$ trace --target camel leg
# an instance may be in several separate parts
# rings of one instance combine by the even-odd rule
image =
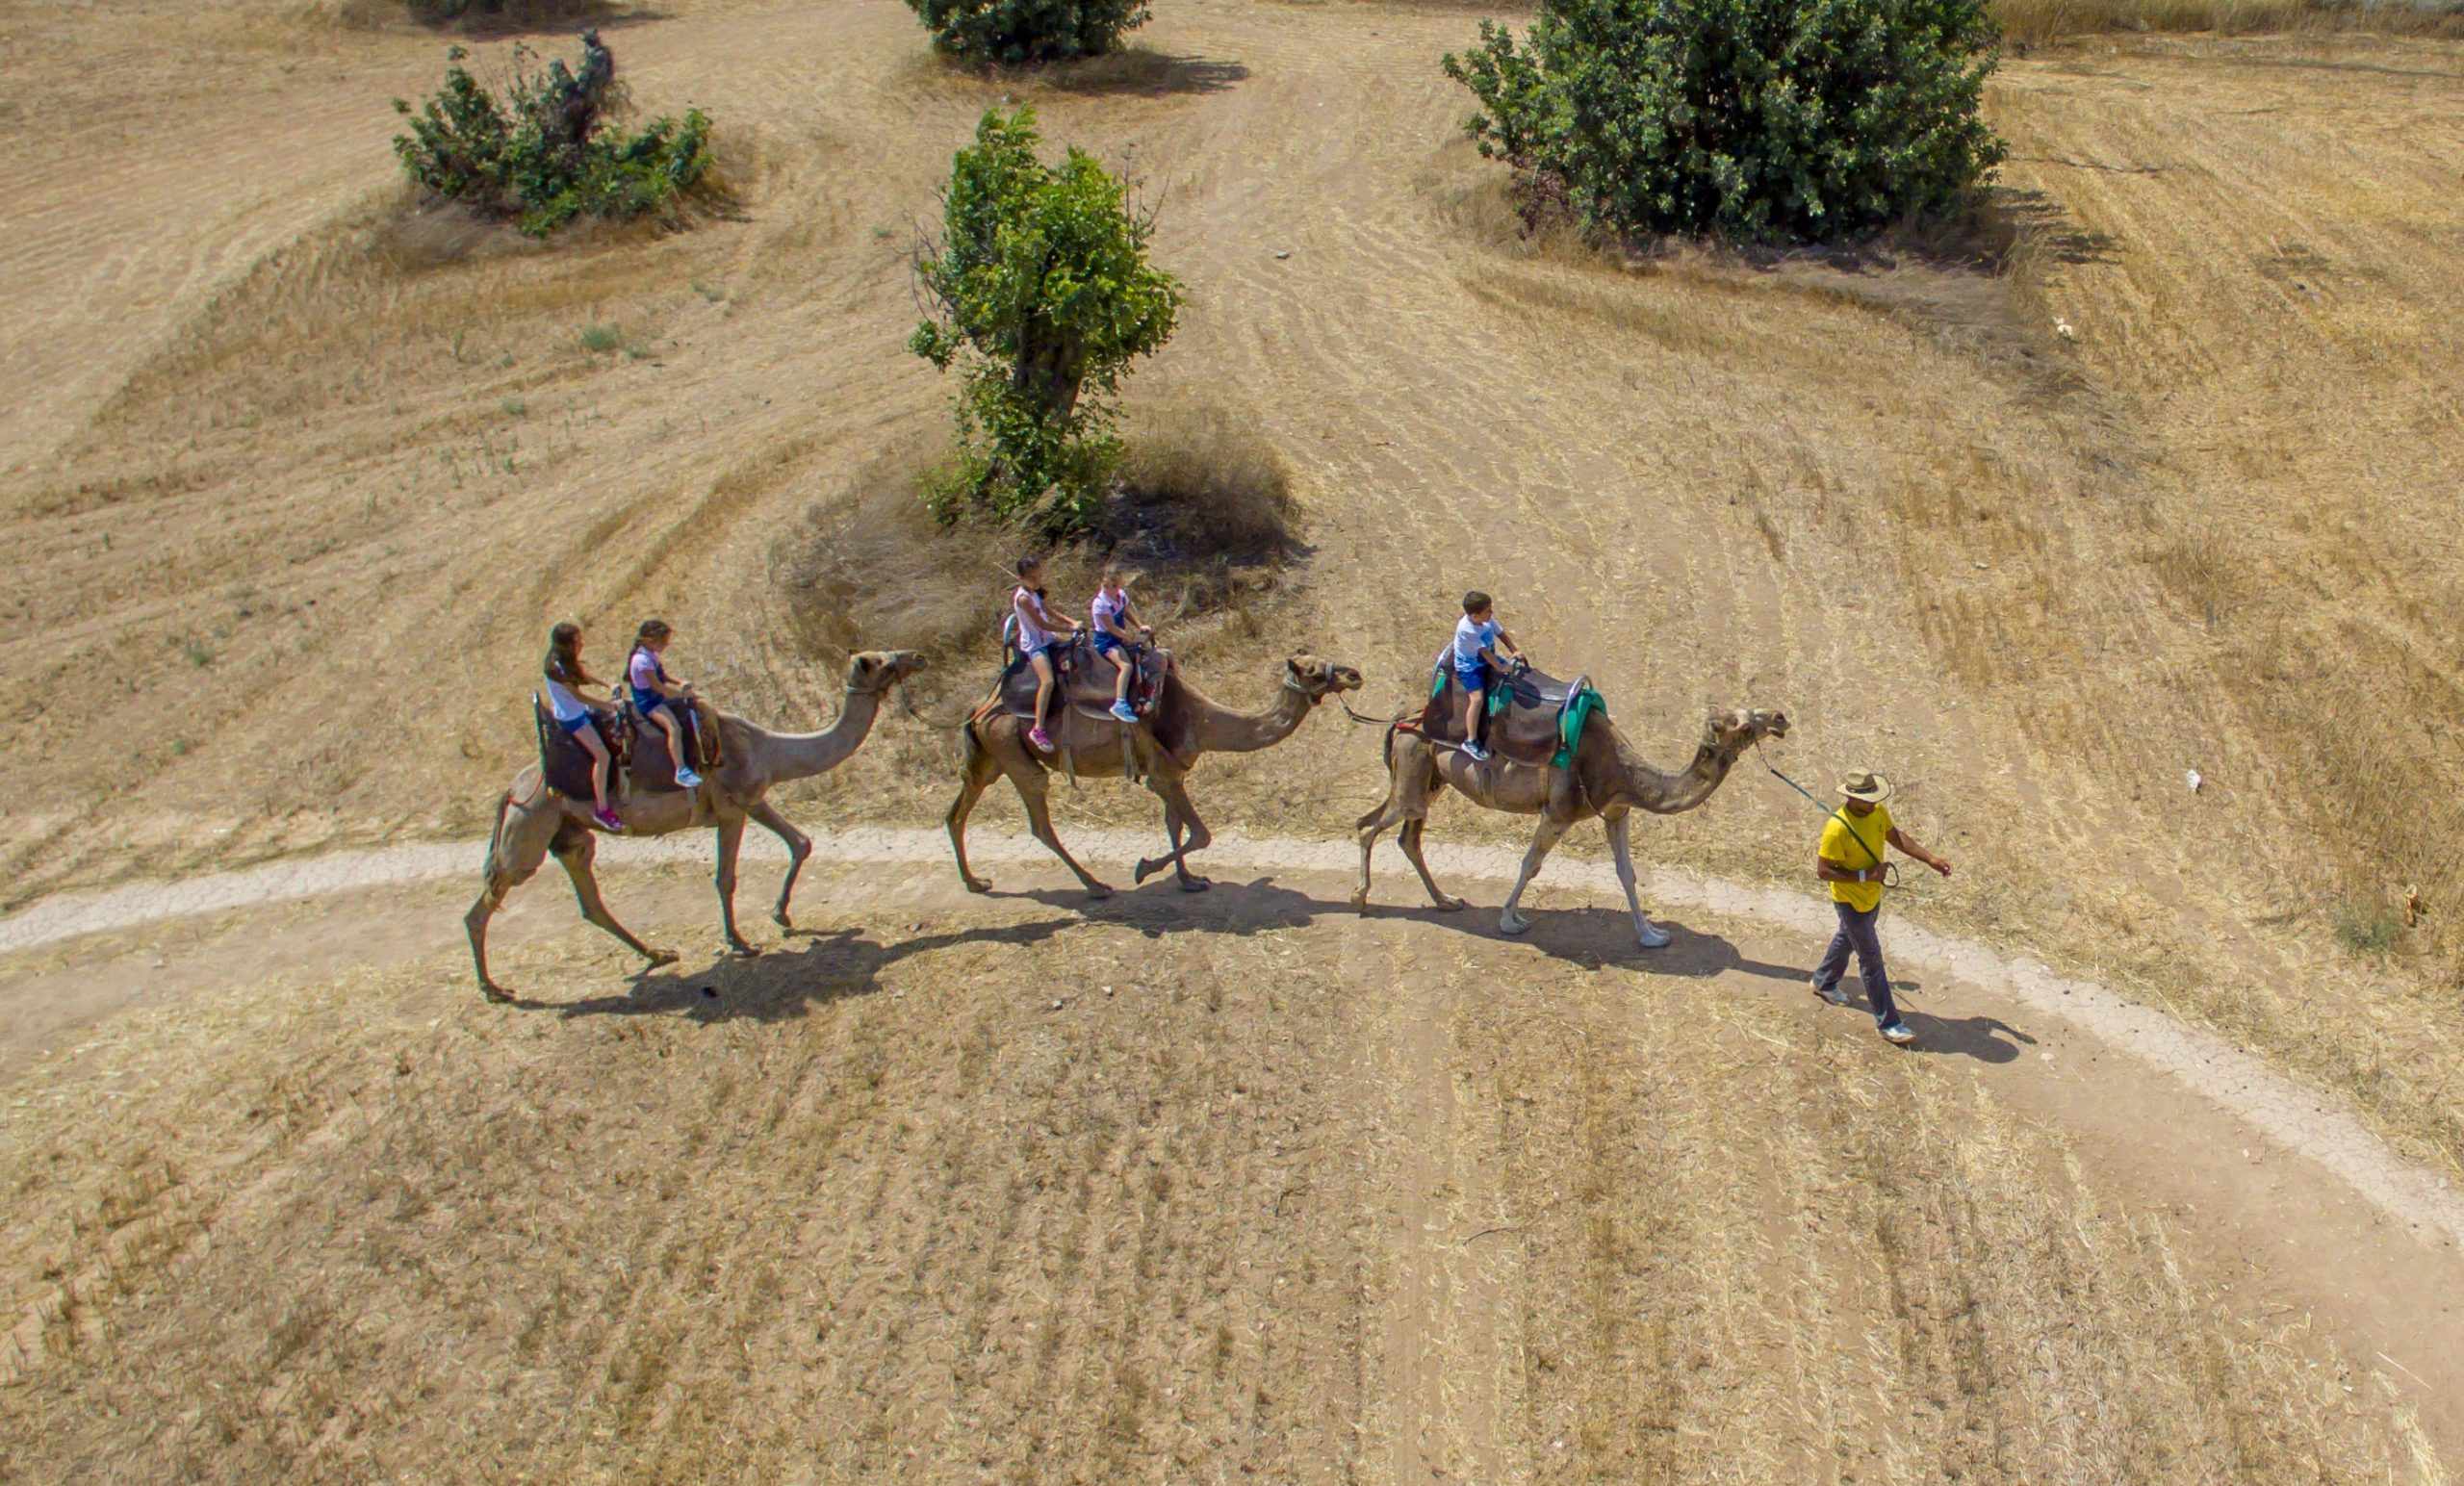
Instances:
[[[989,891],[989,881],[975,876],[968,870],[964,842],[965,825],[981,796],[1003,769],[985,739],[978,735],[972,723],[962,730],[962,775],[960,792],[945,814],[945,823],[963,884],[969,892],[982,893]]]
[[[1646,949],[1665,948],[1672,940],[1668,933],[1653,924],[1640,908],[1630,844],[1630,813],[1621,809],[1606,818],[1604,822],[1620,882],[1630,907],[1640,946]]]
[[[562,822],[552,807],[533,810],[514,802],[510,792],[500,808],[483,870],[483,887],[465,918],[480,992],[491,1002],[510,1002],[514,997],[492,980],[486,964],[485,934],[493,914],[512,889],[530,879],[541,866]]]
[[[1031,764],[1004,768],[1020,796],[1030,820],[1032,833],[1069,868],[1090,895],[1098,899],[1110,897],[1115,889],[1088,873],[1062,843],[1051,822],[1048,800],[1048,777],[1041,769]]]
[[[608,933],[644,957],[652,968],[672,963],[680,958],[674,950],[654,950],[645,945],[613,918],[601,897],[592,865],[596,849],[596,837],[578,828],[559,836],[553,850],[572,880],[580,910],[587,921]]]
[[[1524,860],[1519,879],[1501,910],[1500,932],[1509,935],[1519,935],[1528,930],[1530,921],[1518,911],[1519,901],[1549,853],[1569,828],[1569,823],[1543,816]]]
[[[1434,905],[1443,911],[1459,911],[1468,906],[1464,899],[1448,896],[1436,884],[1422,853],[1422,840],[1425,826],[1425,816],[1420,816],[1404,821],[1399,838],[1399,845],[1417,871]]]
[[[721,907],[724,935],[732,951],[740,956],[757,955],[757,950],[742,938],[735,924],[732,906],[745,817],[730,813],[716,822],[716,861],[714,883]]]
[[[765,800],[755,804],[748,812],[750,818],[769,830],[785,843],[790,853],[790,863],[773,915],[774,922],[784,931],[793,929],[789,914],[789,901],[801,870],[811,851],[811,841]]]
[[[1139,861],[1135,881],[1143,882],[1148,876],[1169,864],[1175,871],[1182,891],[1202,892],[1212,886],[1210,881],[1188,871],[1186,857],[1211,844],[1212,834],[1197,815],[1180,777],[1168,777],[1159,771],[1149,775],[1150,788],[1164,801],[1168,833],[1172,850],[1165,858]],[[1187,842],[1182,841],[1186,827]]]

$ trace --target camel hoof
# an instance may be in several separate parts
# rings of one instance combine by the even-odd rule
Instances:
[[[654,968],[676,963],[680,958],[677,951],[663,949],[649,952],[646,957],[647,967]]]
[[[516,999],[512,994],[492,982],[482,982],[480,987],[481,993],[486,1001],[492,1004],[512,1004]]]
[[[774,924],[783,931],[792,932],[794,927],[789,916],[784,910],[775,912],[772,916]]]
[[[1210,890],[1213,884],[1210,880],[1203,877],[1192,876],[1183,880],[1180,884],[1180,889],[1187,893],[1196,893]]]
[[[732,954],[738,958],[747,959],[757,957],[761,952],[759,948],[749,943],[738,941],[730,946]]]
[[[1525,933],[1530,928],[1529,920],[1521,916],[1507,915],[1501,918],[1499,925],[1500,933],[1514,936]]]
[[[1664,948],[1671,944],[1673,938],[1667,932],[1656,927],[1648,925],[1638,935],[1638,943],[1642,949],[1656,949]]]
[[[1115,889],[1106,884],[1091,882],[1087,884],[1087,890],[1090,898],[1099,900],[1106,899],[1114,894]]]
[[[1364,888],[1357,891],[1351,896],[1350,903],[1357,912],[1367,913],[1369,906],[1369,891]]]
[[[1452,912],[1464,910],[1469,906],[1467,901],[1459,898],[1450,898],[1441,897],[1436,900],[1435,906],[1440,911]],[[1520,932],[1512,930],[1507,932]]]
[[[1142,884],[1163,864],[1141,858],[1134,871],[1134,884]]]
[[[967,891],[978,894],[987,894],[992,889],[988,880],[962,874],[962,884]]]

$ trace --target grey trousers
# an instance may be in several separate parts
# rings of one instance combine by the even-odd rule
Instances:
[[[1856,954],[1867,997],[1880,1027],[1887,1028],[1899,1022],[1880,947],[1877,929],[1879,909],[1861,912],[1845,903],[1834,902],[1839,926],[1814,973],[1815,982],[1825,992],[1836,986],[1843,976],[1851,950]]]

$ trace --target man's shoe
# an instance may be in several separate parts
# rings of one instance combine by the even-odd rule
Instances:
[[[1110,710],[1113,717],[1126,724],[1135,724],[1140,720],[1136,711],[1123,700],[1116,700]]]
[[[1881,1034],[1886,1039],[1898,1046],[1906,1046],[1913,1044],[1917,1039],[1915,1032],[1904,1022],[1897,1022],[1881,1029]]]
[[[1849,1004],[1849,997],[1843,986],[1836,983],[1826,988],[1818,978],[1810,982],[1812,992],[1822,1000],[1834,1006],[1845,1006]]]

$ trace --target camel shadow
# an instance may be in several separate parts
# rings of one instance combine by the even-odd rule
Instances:
[[[1071,916],[916,935],[884,943],[868,938],[860,927],[823,932],[790,931],[794,943],[777,946],[752,957],[725,956],[698,969],[670,964],[634,973],[629,992],[564,1003],[517,998],[515,1010],[556,1013],[559,1017],[673,1015],[708,1025],[744,1019],[767,1022],[800,1019],[820,1007],[879,992],[881,973],[908,958],[956,946],[986,944],[1031,945],[1042,943],[1080,924],[1080,917]]]
[[[1537,910],[1530,932],[1510,936],[1497,932],[1497,910],[1476,906],[1452,912],[1431,907],[1372,904],[1364,914],[1347,899],[1322,899],[1262,875],[1243,884],[1219,884],[1214,893],[1183,894],[1167,880],[1103,900],[1090,900],[1074,889],[1042,888],[992,893],[1073,911],[1089,920],[1134,928],[1150,938],[1184,930],[1239,936],[1306,927],[1323,917],[1348,922],[1363,919],[1420,923],[1481,937],[1593,970],[1621,965],[1663,975],[1700,979],[1733,972],[1802,983],[1808,970],[1746,959],[1729,941],[1658,917],[1653,921],[1671,935],[1672,944],[1660,950],[1642,950],[1635,942],[1630,916],[1621,909],[1587,908]]]

